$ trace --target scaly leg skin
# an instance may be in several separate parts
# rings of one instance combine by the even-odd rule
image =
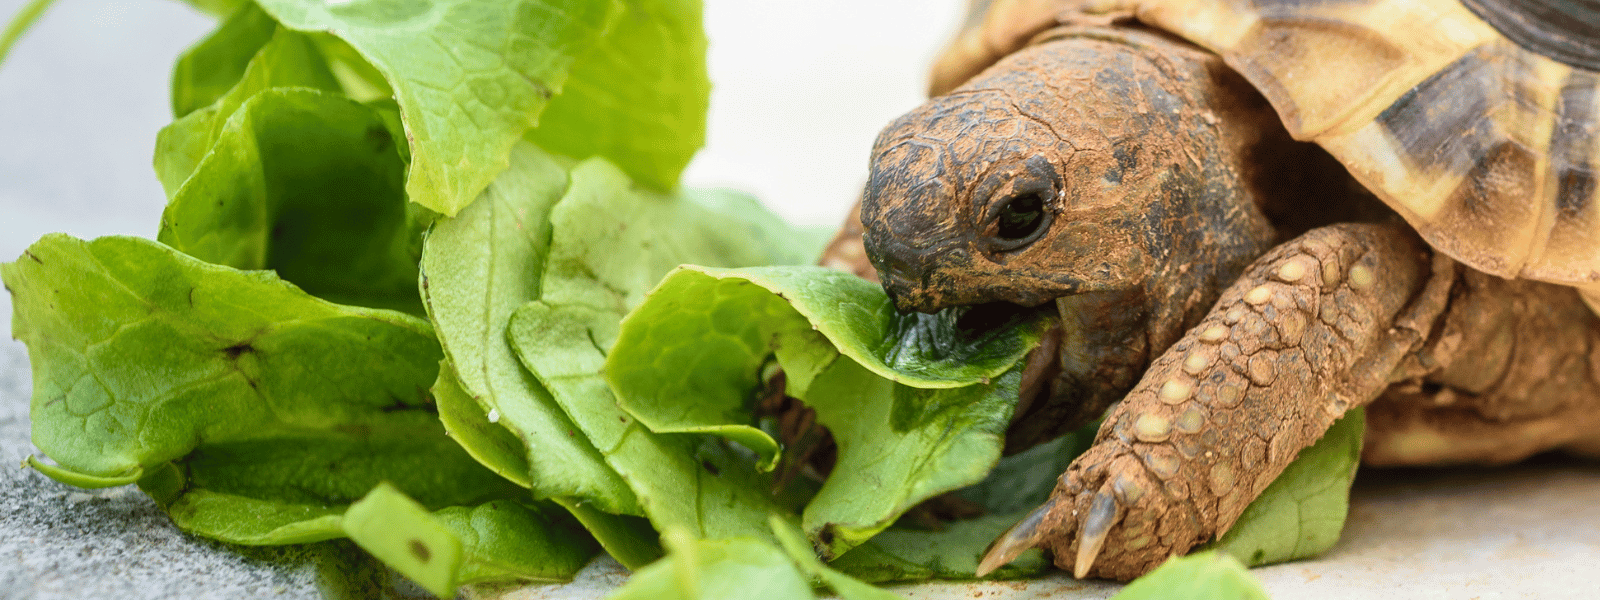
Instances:
[[[1364,464],[1376,465],[1502,464],[1521,460],[1536,453],[1562,447],[1579,454],[1596,455],[1600,447],[1600,320],[1571,287],[1525,280],[1506,280],[1464,268],[1453,291],[1450,307],[1423,348],[1404,366],[1408,372],[1420,375],[1393,385],[1368,408]]]
[[[1408,354],[1420,348],[1447,303],[1457,268],[1451,260],[1433,254],[1408,231],[1389,226],[1339,225],[1314,230],[1267,253],[1224,293],[1210,315],[1152,363],[1142,380],[1106,418],[1093,448],[1077,459],[1059,480],[1050,500],[995,542],[979,569],[991,571],[1032,546],[1051,550],[1057,565],[1077,575],[1130,580],[1228,529],[1246,507],[1304,448],[1318,439],[1347,409],[1369,403],[1390,384],[1390,376]]]

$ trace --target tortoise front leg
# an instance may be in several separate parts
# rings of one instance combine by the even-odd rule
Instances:
[[[1226,531],[1248,505],[1305,447],[1313,443],[1348,409],[1368,403],[1383,391],[1404,357],[1419,347],[1447,303],[1456,268],[1449,259],[1433,255],[1409,232],[1391,226],[1341,225],[1318,229],[1277,248],[1255,262],[1224,294],[1208,316],[1153,363],[1141,381],[1107,417],[1093,446],[1063,473],[1050,500],[996,541],[981,565],[981,573],[999,567],[1027,548],[1044,547],[1053,552],[1057,566],[1071,568],[1076,575],[1128,580]]]

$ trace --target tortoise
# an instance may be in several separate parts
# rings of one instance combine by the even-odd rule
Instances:
[[[1028,362],[1007,451],[1025,447],[1105,415],[1093,446],[1062,474],[1050,499],[994,542],[980,567],[989,572],[1028,548],[1043,547],[1076,576],[1129,580],[1223,532],[1296,455],[1352,407],[1368,407],[1363,463],[1381,465],[1500,464],[1554,449],[1600,457],[1600,195],[1595,166],[1600,156],[1600,13],[1592,3],[1495,0],[998,0],[976,3],[964,29],[935,65],[930,101],[887,126],[877,140],[856,229],[834,242],[835,260],[862,251],[896,306],[904,312],[999,304],[1053,307],[1054,325]]]

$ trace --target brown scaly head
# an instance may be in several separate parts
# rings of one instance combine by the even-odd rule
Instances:
[[[1254,96],[1243,85],[1212,56],[1157,34],[1126,28],[1080,28],[1008,57],[964,86],[896,120],[878,137],[862,211],[866,249],[887,290],[901,310],[933,311],[943,307],[1001,301],[1031,306],[1064,296],[1136,288],[1195,268],[1210,276],[1219,267],[1235,274],[1273,235],[1240,180],[1241,149],[1260,136],[1229,121],[1260,122],[1258,117],[1227,114],[1264,109],[1264,105],[1228,106]]]
[[[1025,379],[1042,383],[1023,392],[1007,443],[1012,452],[1090,421],[1131,388],[1151,359],[1204,314],[1225,285],[1274,242],[1277,233],[1255,205],[1269,169],[1259,168],[1261,148],[1289,142],[1270,107],[1216,57],[1157,33],[1133,27],[1066,28],[1004,59],[967,84],[895,121],[878,137],[861,214],[866,252],[898,309],[930,312],[953,306],[1001,302],[1032,306],[1055,300],[1060,319],[1057,360],[1029,359],[1043,371]]]

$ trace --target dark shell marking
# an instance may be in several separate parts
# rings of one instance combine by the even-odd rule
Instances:
[[[1557,123],[1551,138],[1551,159],[1558,178],[1557,204],[1564,217],[1575,218],[1592,204],[1596,189],[1596,175],[1590,150],[1596,137],[1600,135],[1600,121],[1597,121],[1596,106],[1597,87],[1600,83],[1600,76],[1590,72],[1574,71],[1568,77],[1562,88],[1557,109]]]
[[[1600,70],[1600,3],[1590,0],[1461,0],[1462,4],[1501,33],[1529,51],[1572,66],[1593,71]]]

